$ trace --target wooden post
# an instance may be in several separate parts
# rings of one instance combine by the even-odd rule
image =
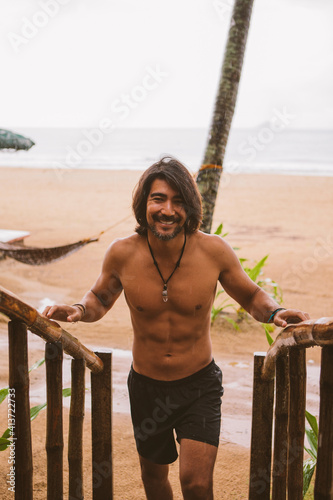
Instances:
[[[69,426],[68,449],[69,475],[69,498],[72,500],[81,500],[84,498],[83,479],[83,443],[82,439],[83,435],[84,408],[85,400],[85,361],[80,359],[72,359],[71,364],[71,396],[70,413]]]
[[[305,422],[306,386],[306,356],[305,349],[290,349],[289,356],[290,388],[289,425],[288,462],[288,498],[295,500],[303,500],[303,468],[304,446]]]
[[[113,500],[113,481],[112,458],[112,375],[111,371],[112,361],[112,352],[96,352],[97,356],[101,359],[104,365],[104,370],[100,373],[91,373],[92,421],[92,460],[93,490],[93,500]]]
[[[8,323],[9,339],[9,381],[8,410],[8,427],[13,428],[13,444],[10,448],[10,458],[14,459],[14,474],[13,478],[16,500],[33,500],[33,467],[32,454],[29,391],[28,357],[27,336],[27,330],[26,325],[18,321],[12,321]]]
[[[47,389],[47,419],[46,440],[47,462],[47,500],[63,500],[63,433],[62,410],[62,366],[63,354],[61,342],[46,343],[45,348],[46,379]]]
[[[263,380],[261,376],[262,368],[265,356],[265,353],[254,353],[254,372],[253,395],[252,420],[251,449],[249,500],[270,500],[271,466],[272,430],[273,410],[274,388],[274,379],[270,380]]]
[[[289,361],[288,352],[277,357],[276,366],[276,373],[275,420],[274,443],[273,474],[272,500],[286,500],[287,484],[288,450],[288,429],[289,407]]]
[[[333,372],[332,368],[333,364],[333,346],[322,347],[321,375],[320,378],[320,413],[319,424],[318,451],[315,483],[314,496],[315,500],[333,500]]]

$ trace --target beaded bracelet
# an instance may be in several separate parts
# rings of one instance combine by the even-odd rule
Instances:
[[[277,309],[273,311],[267,322],[268,323],[272,320],[277,312],[281,310],[287,310],[284,308],[277,308]]]

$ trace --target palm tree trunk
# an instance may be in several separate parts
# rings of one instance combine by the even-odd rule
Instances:
[[[212,221],[216,198],[223,167],[224,156],[230,129],[235,107],[249,27],[253,3],[254,0],[235,0],[221,74],[212,122],[203,162],[199,170],[196,181],[202,197],[203,209],[203,222],[200,230],[208,233],[211,231]]]

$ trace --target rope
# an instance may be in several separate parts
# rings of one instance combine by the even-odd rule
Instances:
[[[99,233],[96,237],[96,240],[100,240],[98,239],[104,234],[110,230],[114,228],[120,224],[126,221],[132,217],[132,215],[129,215],[115,223]]]
[[[208,169],[221,169],[222,171],[222,165],[208,164],[205,164],[201,165],[201,166],[199,170],[200,171]]]

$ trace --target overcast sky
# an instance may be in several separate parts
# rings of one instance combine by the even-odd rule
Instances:
[[[111,0],[1,0],[1,60],[2,64],[0,128],[55,126],[91,127],[116,116],[121,127],[207,127],[210,122],[229,24],[233,0]],[[291,115],[290,127],[311,128],[333,128],[333,2],[329,0],[255,0],[233,127],[253,127],[270,120],[277,110]]]

